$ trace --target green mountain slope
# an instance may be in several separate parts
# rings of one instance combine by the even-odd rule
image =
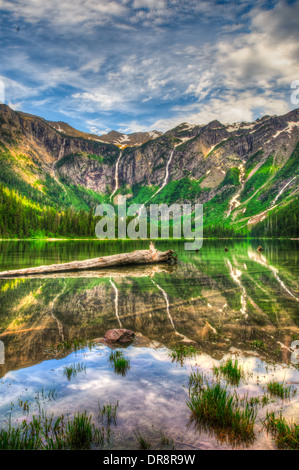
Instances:
[[[117,205],[118,195],[126,196],[127,204],[174,203],[192,202],[204,204],[204,223],[209,234],[215,225],[243,233],[270,234],[274,226],[266,221],[277,220],[277,227],[290,211],[287,207],[297,208],[299,147],[299,109],[282,116],[266,116],[252,123],[243,123],[224,125],[217,121],[202,126],[183,124],[161,135],[157,133],[144,133],[140,139],[143,145],[135,144],[132,148],[101,141],[97,136],[82,133],[66,125],[48,122],[41,118],[13,111],[9,107],[0,104],[0,184],[7,197],[18,198],[18,204],[36,211],[44,209],[63,215],[66,211],[82,211],[86,214],[98,204],[110,201]],[[21,235],[8,226],[6,221],[2,228],[2,236]],[[288,233],[283,235],[296,236],[296,221],[294,218]],[[37,224],[30,233],[50,231]],[[278,228],[274,231],[277,237]],[[24,235],[29,233],[26,228]]]

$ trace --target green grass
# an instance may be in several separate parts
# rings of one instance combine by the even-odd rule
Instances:
[[[217,194],[211,199],[204,203],[204,214],[205,226],[216,225],[220,226],[229,225],[229,222],[224,218],[224,214],[228,211],[229,206],[229,202],[232,196],[235,192],[235,188],[227,186],[222,192],[221,194]]]
[[[267,159],[260,167],[250,179],[246,182],[243,190],[240,197],[240,201],[243,202],[247,199],[267,181],[272,173],[273,157],[271,154]]]
[[[164,447],[171,447],[174,451],[174,443],[173,439],[170,439],[166,434],[161,431],[161,446]]]
[[[296,393],[296,390],[292,387],[290,386],[288,387],[278,382],[273,380],[267,384],[267,390],[270,394],[272,396],[280,397],[281,399],[285,399],[289,398]]]
[[[239,178],[240,180],[240,172],[239,168],[235,167],[231,167],[226,173],[225,177],[220,186],[221,187],[225,186],[226,185],[231,185],[238,186],[240,183]]]
[[[51,389],[47,392],[46,393],[43,387],[41,390],[42,391],[38,391],[35,397],[35,401],[38,403],[42,400],[52,401],[57,399],[57,393],[55,389]]]
[[[233,360],[234,359],[230,358],[223,363],[218,367],[214,366],[213,371],[216,376],[217,377],[222,376],[221,375],[225,377],[230,384],[238,386],[242,377],[244,377],[244,373],[242,368],[239,364],[237,359]]]
[[[276,444],[279,448],[287,448],[293,450],[299,450],[299,427],[296,423],[289,424],[281,415],[276,418],[274,412],[270,412],[272,413],[267,413],[265,421],[263,423],[267,430],[272,432],[274,436]]]
[[[249,399],[248,400],[248,404],[249,402],[250,406],[256,406],[258,405],[265,406],[270,402],[270,398],[268,395],[264,395],[261,397],[252,397]]]
[[[246,180],[252,170],[256,167],[261,159],[264,152],[262,151],[264,150],[259,150],[259,151],[252,155],[251,155],[247,161],[245,169],[245,178]]]
[[[129,200],[129,205],[138,203],[141,204],[146,203],[153,195],[157,190],[159,186],[148,186],[140,184],[134,184],[131,189],[131,190],[132,191],[128,190],[124,193],[130,193],[130,191],[133,195],[133,198]],[[120,190],[115,194],[122,194],[122,188],[120,188]]]
[[[117,411],[119,404],[118,400],[115,405],[110,403],[102,406],[101,406],[99,402],[99,416],[100,420],[104,425],[105,421],[108,427],[112,424],[116,425],[117,419]]]
[[[226,433],[229,440],[236,440],[247,441],[254,438],[254,427],[256,416],[256,412],[246,400],[243,407],[240,405],[238,399],[225,388],[218,383],[210,384],[205,380],[205,384],[201,388],[191,389],[189,398],[187,401],[187,405],[192,413],[191,417],[191,421],[196,420],[197,423],[209,429],[212,428],[219,437]]]
[[[130,368],[130,361],[124,357],[124,355],[122,351],[116,350],[118,351],[112,351],[109,357],[109,361],[112,367],[114,368],[114,372],[119,375],[125,376]]]
[[[30,405],[28,401],[29,400],[26,400],[24,401],[19,398],[18,400],[18,404],[21,409],[22,409],[24,413],[29,413]]]
[[[193,200],[201,194],[202,189],[198,181],[191,179],[187,176],[177,181],[170,181],[150,202],[157,204],[161,203],[168,204],[172,204],[178,201],[188,201]]]
[[[251,407],[256,407],[261,406],[263,407],[270,403],[271,400],[269,396],[267,395],[258,396],[254,397],[248,397],[248,394],[242,397],[239,397],[235,392],[235,400],[236,400],[238,404],[246,405],[247,404]]]
[[[202,374],[198,371],[195,371],[193,370],[190,375],[189,378],[189,389],[197,390],[201,390],[203,386],[204,382],[204,378]]]
[[[97,447],[102,447],[106,439],[109,440],[109,432],[105,433],[105,428],[99,429],[92,423],[92,415],[88,416],[86,412],[76,414],[72,420],[62,415],[56,418],[52,415],[50,418],[43,412],[38,416],[33,416],[29,422],[25,420],[14,428],[11,424],[11,420],[8,424],[7,429],[0,429],[0,450],[47,450],[70,449],[89,449],[94,446]]]
[[[139,450],[148,450],[150,449],[152,445],[150,441],[146,438],[145,438],[139,433],[137,433],[135,434],[139,443]]]
[[[169,354],[172,359],[172,362],[177,361],[175,362],[179,362],[183,364],[185,358],[191,357],[195,357],[197,353],[197,349],[193,346],[188,346],[183,344],[179,344],[181,345],[175,346]]]
[[[87,416],[85,411],[85,413],[75,415],[74,420],[67,423],[66,430],[67,439],[68,447],[72,449],[89,449],[93,441],[94,433],[94,428],[91,422],[91,416]]]
[[[81,364],[74,364],[70,366],[65,366],[63,372],[63,373],[67,378],[70,382],[70,380],[72,377],[76,377],[77,374],[84,371],[86,372],[86,364],[85,366],[82,362]]]

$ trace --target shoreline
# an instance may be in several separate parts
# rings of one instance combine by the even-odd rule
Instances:
[[[1,239],[0,237],[0,242],[16,241],[28,241],[35,242],[42,241],[46,242],[69,241],[87,241],[110,242],[131,242],[135,241],[156,242],[163,241],[178,242],[191,241],[195,239],[193,238],[187,239],[183,238],[179,239],[138,239],[134,240],[128,239],[109,239],[87,238],[7,238]],[[287,237],[207,237],[203,237],[202,240],[286,240],[299,241],[299,238]]]

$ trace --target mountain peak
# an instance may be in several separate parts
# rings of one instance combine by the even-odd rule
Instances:
[[[163,135],[162,133],[157,131],[141,132],[137,132],[129,134],[126,134],[113,130],[108,133],[99,137],[103,142],[110,143],[115,145],[121,148],[139,146],[150,140],[155,139]]]

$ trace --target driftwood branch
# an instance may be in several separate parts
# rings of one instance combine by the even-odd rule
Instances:
[[[173,250],[170,250],[163,252],[156,250],[153,244],[151,242],[149,250],[140,250],[132,252],[108,256],[81,261],[75,261],[67,263],[44,266],[15,270],[0,272],[0,278],[5,278],[26,276],[43,274],[69,272],[84,270],[101,269],[109,267],[115,267],[133,265],[140,265],[170,262],[172,262],[176,259]]]
[[[169,263],[162,262],[158,264],[136,265],[132,265],[117,267],[119,266],[108,268],[94,269],[71,271],[54,272],[38,274],[27,274],[25,279],[68,279],[101,278],[125,278],[129,277],[134,278],[149,277],[153,278],[157,274],[162,274],[160,273],[168,274],[172,273],[177,267]],[[0,271],[0,279],[12,279],[20,277],[20,275],[7,275],[3,276]]]

